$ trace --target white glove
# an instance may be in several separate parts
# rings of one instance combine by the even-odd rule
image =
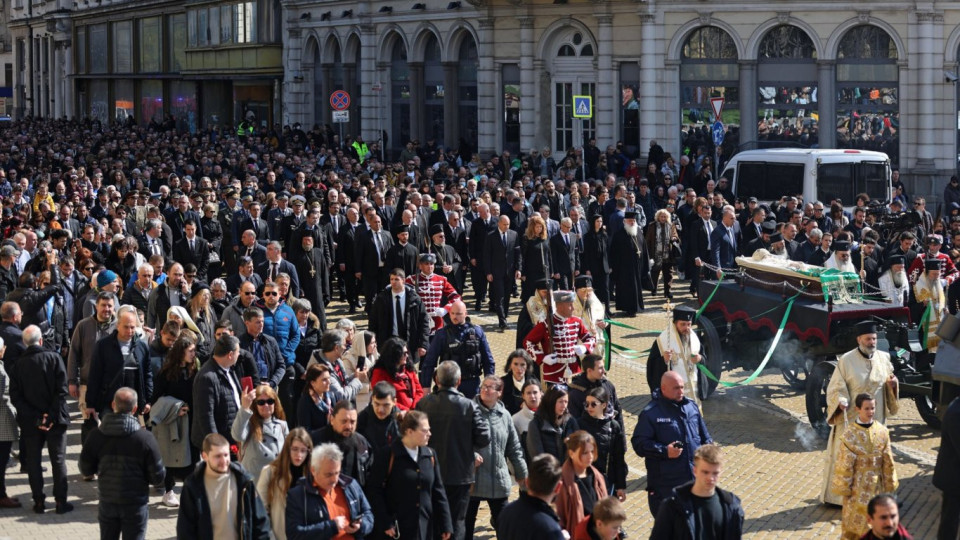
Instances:
[[[555,365],[558,361],[556,357],[556,354],[550,354],[543,357],[543,363],[547,365]]]
[[[587,350],[585,346],[581,344],[577,344],[578,345],[575,345],[573,351],[574,349],[575,354],[579,355],[583,355],[586,354]]]
[[[436,317],[443,317],[447,314],[447,310],[443,307],[439,307],[432,312],[431,311],[431,316]]]

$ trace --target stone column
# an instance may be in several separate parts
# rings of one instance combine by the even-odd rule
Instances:
[[[619,71],[613,63],[613,45],[612,14],[597,14],[598,30],[597,39],[598,43],[597,72],[602,79],[596,81],[594,101],[594,117],[599,149],[604,152],[607,145],[614,144],[620,137],[621,132],[617,128],[619,124],[617,112],[621,101],[619,93]]]
[[[51,67],[53,90],[53,102],[51,110],[51,117],[55,118],[59,118],[63,116],[63,110],[64,88],[63,84],[64,78],[63,65],[65,53],[65,48],[61,42],[54,42],[55,47],[53,51],[53,60]]]
[[[54,108],[59,102],[56,96],[59,85],[60,74],[58,64],[56,60],[57,47],[54,39],[52,35],[44,37],[47,47],[47,57],[48,67],[46,75],[47,79],[47,98],[45,102],[45,116],[49,118],[55,117]]]
[[[943,14],[931,11],[915,13],[917,24],[917,49],[914,54],[918,57],[918,68],[914,82],[917,86],[917,114],[914,120],[911,131],[916,134],[915,153],[916,151],[915,172],[919,173],[928,172],[932,173],[935,169],[935,140],[938,122],[936,109],[934,85],[942,79],[939,72],[935,70],[934,58],[937,53],[934,37],[935,23],[943,23]]]
[[[458,62],[454,61],[442,62],[444,77],[444,141],[437,142],[447,147],[459,147],[460,126],[459,115],[459,85]]]
[[[478,152],[482,155],[488,155],[493,151],[502,147],[502,142],[500,138],[502,118],[503,95],[502,86],[497,83],[499,79],[494,58],[493,32],[494,18],[480,18],[478,22],[477,38],[478,58],[477,98],[478,106]]]
[[[349,109],[350,116],[349,121],[344,128],[344,132],[353,135],[359,134],[360,124],[361,106],[364,88],[359,87],[356,81],[356,64],[351,63],[343,65],[344,81],[344,88],[351,97],[351,103]],[[369,85],[366,88],[369,93]]]
[[[397,141],[393,139],[394,133],[392,123],[392,83],[391,62],[378,62],[376,65],[382,87],[382,91],[377,94],[377,116],[370,118],[374,129],[377,133],[377,139],[381,139],[383,130],[388,133],[389,140],[389,144],[386,145],[381,142],[381,148],[384,154],[385,158],[389,160],[391,156],[390,147],[395,147],[402,148],[406,141]],[[399,150],[395,155],[399,158]]]
[[[836,144],[836,124],[837,106],[835,88],[835,76],[836,60],[817,60],[818,76],[818,88],[819,134],[818,139],[820,148],[834,148]]]
[[[423,138],[424,105],[424,66],[423,62],[408,62],[410,77],[410,131],[412,139],[420,140],[421,144],[427,143]]]
[[[64,54],[63,77],[61,82],[62,90],[62,114],[68,118],[73,118],[75,115],[75,91],[74,93],[75,84],[70,77],[74,72],[73,59],[72,43],[70,40],[63,42]]]
[[[323,123],[332,123],[332,117],[331,110],[328,100],[333,88],[332,81],[332,77],[333,65],[328,63],[324,63],[320,65],[321,72],[322,86],[321,90],[323,93],[321,100],[323,113],[322,115]]]
[[[757,138],[758,92],[757,83],[757,60],[739,60],[740,93],[740,143],[755,142]],[[823,97],[823,93],[818,91],[818,96]]]
[[[521,149],[533,148],[535,144],[535,132],[536,124],[541,123],[534,120],[538,118],[536,111],[539,101],[534,99],[536,92],[536,83],[539,78],[539,71],[534,69],[534,43],[533,30],[534,18],[529,16],[518,17],[520,24],[520,55],[521,91],[520,112],[522,121],[520,128],[520,145]],[[549,99],[542,96],[541,99]],[[545,122],[549,125],[549,119]]]
[[[647,155],[650,141],[657,139],[657,122],[658,118],[656,98],[657,94],[656,88],[658,77],[658,71],[663,68],[657,63],[655,35],[656,19],[654,14],[644,13],[640,14],[641,26],[640,88],[640,135],[639,148],[642,160]]]
[[[305,119],[307,107],[305,89],[308,85],[302,59],[302,44],[301,40],[302,30],[298,27],[289,27],[285,32],[287,44],[284,48],[284,71],[282,87],[282,96],[280,117],[283,125],[291,125],[297,121],[309,126]]]
[[[360,29],[360,65],[361,87],[359,91],[362,95],[363,115],[359,119],[359,127],[365,141],[369,144],[378,140],[382,137],[377,120],[383,116],[381,108],[384,95],[390,95],[388,91],[390,80],[382,75],[386,72],[377,62],[376,53],[376,29],[374,24],[361,24]],[[379,92],[373,92],[373,86],[379,83],[383,89]],[[377,70],[369,69],[376,66]]]

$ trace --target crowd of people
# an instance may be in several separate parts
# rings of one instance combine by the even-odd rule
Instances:
[[[411,141],[396,161],[386,162],[377,144],[299,125],[238,135],[26,118],[0,132],[0,337],[6,345],[0,384],[0,509],[22,506],[3,491],[3,471],[17,441],[36,513],[46,512],[41,453],[46,444],[52,469],[56,513],[70,512],[64,448],[73,399],[82,418],[80,469],[84,480],[100,482],[99,516],[103,538],[144,536],[151,486],[163,486],[162,505],[179,508],[179,538],[325,538],[366,537],[471,539],[482,502],[500,538],[605,539],[624,537],[627,432],[620,403],[603,361],[609,317],[637,315],[651,293],[673,300],[675,278],[684,278],[695,296],[703,279],[714,279],[754,251],[859,273],[869,290],[895,304],[930,305],[939,316],[960,306],[960,280],[953,259],[960,256],[960,202],[934,221],[919,198],[912,199],[922,223],[885,246],[862,196],[848,213],[839,201],[803,201],[792,193],[769,203],[732,194],[729,178],[714,178],[710,155],[701,148],[675,158],[652,140],[645,171],[616,144],[601,151],[594,140],[556,160],[548,153],[479,155]],[[702,361],[690,309],[679,306],[657,343],[665,368],[649,378],[651,398],[628,441],[646,464],[648,502],[655,521],[652,538],[740,538],[744,516],[739,497],[716,486],[725,460],[700,412],[694,363]],[[864,429],[835,429],[831,493],[841,498],[851,537],[897,538],[896,501],[882,494],[896,488],[892,462],[884,462],[884,481],[864,486],[855,442],[881,439],[884,407],[896,407],[896,380],[838,381],[835,406]],[[484,328],[469,321],[468,309],[496,314],[500,333],[516,323],[516,348],[499,371]],[[898,212],[909,197],[897,177],[890,212]],[[351,318],[328,320],[329,303],[342,302]],[[508,502],[513,478],[523,487],[518,501]],[[873,359],[867,343],[858,353]]]

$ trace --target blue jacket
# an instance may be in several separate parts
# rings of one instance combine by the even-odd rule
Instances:
[[[477,395],[481,376],[493,375],[496,369],[489,343],[481,327],[472,323],[468,320],[460,325],[452,325],[448,319],[445,327],[436,332],[420,365],[420,378],[421,386],[427,390],[432,386],[435,369],[443,360],[458,360],[458,358],[449,357],[447,349],[448,333],[456,334],[458,340],[462,343],[467,341],[469,331],[473,330],[476,336],[478,349],[476,358],[480,361],[477,367],[479,373],[470,373],[468,367],[459,362],[462,378],[461,383],[458,390],[470,399]]]
[[[645,464],[648,474],[647,491],[658,492],[667,492],[671,489],[693,480],[693,455],[698,447],[712,442],[703,418],[696,404],[685,397],[679,403],[662,398],[659,388],[654,389],[651,402],[641,411],[636,428],[631,440],[634,451],[640,456],[645,458]],[[684,443],[683,451],[678,458],[672,459],[667,458],[667,445],[677,440]]]
[[[526,492],[521,491],[517,500],[505,506],[500,515],[497,522],[497,538],[507,540],[562,540],[566,537],[557,516],[552,507],[541,499],[529,496]]]
[[[285,303],[281,302],[275,311],[271,312],[261,301],[256,305],[263,311],[264,319],[264,333],[273,337],[277,342],[287,366],[294,365],[296,358],[295,352],[300,340],[299,324],[291,307]]]
[[[336,522],[330,518],[330,514],[317,488],[313,484],[310,476],[299,479],[287,494],[286,515],[286,532],[288,540],[309,539],[330,539],[340,533]],[[373,532],[374,520],[372,510],[358,482],[347,476],[341,474],[338,481],[338,487],[342,488],[348,502],[351,521],[360,519],[361,523],[360,529],[353,536],[356,540],[360,540]]]
[[[698,537],[691,491],[694,482],[690,482],[676,488],[671,496],[661,503],[650,538],[652,540],[691,540]],[[731,492],[716,488],[723,514],[723,538],[734,539],[740,539],[742,534],[744,515],[740,499]]]

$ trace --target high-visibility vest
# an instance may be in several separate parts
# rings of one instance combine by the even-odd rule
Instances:
[[[368,147],[365,142],[355,141],[351,145],[357,154],[359,162],[362,164],[365,160],[368,153]]]

